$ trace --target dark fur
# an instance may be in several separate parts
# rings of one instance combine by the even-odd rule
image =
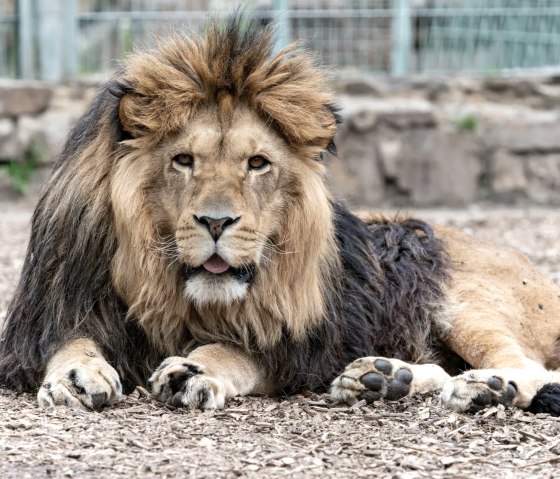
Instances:
[[[30,240],[20,280],[9,308],[0,344],[0,384],[18,390],[35,390],[40,385],[47,361],[61,346],[73,338],[84,337],[92,339],[101,346],[105,355],[124,380],[125,391],[143,382],[147,371],[146,358],[151,358],[146,336],[134,321],[125,320],[127,308],[116,295],[111,284],[108,262],[112,256],[116,245],[111,220],[112,215],[108,197],[104,216],[93,214],[87,191],[79,191],[80,172],[72,168],[79,155],[104,127],[109,130],[115,144],[123,134],[117,117],[118,101],[118,86],[109,83],[101,92],[88,111],[78,122],[69,135],[64,151],[53,172],[53,180],[47,185],[34,213]],[[73,196],[66,210],[56,209],[56,196],[64,192]],[[107,118],[113,120],[106,125]]]
[[[560,384],[556,383],[549,383],[542,387],[537,393],[533,399],[527,410],[535,414],[540,413],[546,413],[555,416],[560,416]]]

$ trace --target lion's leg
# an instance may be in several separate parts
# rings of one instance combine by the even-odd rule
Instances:
[[[351,404],[359,400],[363,399],[370,403],[379,399],[394,400],[417,393],[423,393],[440,389],[451,378],[440,366],[433,364],[411,364],[395,359],[376,357],[365,357],[357,360],[348,365],[342,374],[333,381],[330,392],[334,400]]]
[[[454,265],[445,312],[436,322],[443,334],[447,346],[475,369],[448,380],[442,391],[442,403],[448,407],[458,411],[476,410],[492,404],[499,403],[560,415],[560,373],[552,370],[558,367],[560,328],[560,289],[535,269],[527,257],[518,252],[493,246],[452,230],[440,229],[436,232],[443,238]]]
[[[186,357],[170,357],[164,360],[151,377],[149,381],[154,395],[163,402],[179,407],[186,407],[198,409],[216,409],[223,408],[227,400],[235,396],[270,393],[275,389],[275,385],[268,378],[262,366],[249,355],[234,347],[221,344],[211,344],[197,348]]]
[[[109,365],[94,342],[88,339],[76,339],[68,343],[53,356],[47,365],[45,378],[38,392],[37,398],[40,405],[45,407],[50,406],[64,405],[77,408],[97,409],[105,405],[111,405],[117,402],[122,394],[121,382],[115,369]]]

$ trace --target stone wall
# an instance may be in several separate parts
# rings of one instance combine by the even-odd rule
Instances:
[[[50,168],[62,149],[67,134],[72,126],[83,112],[94,95],[98,87],[89,85],[55,86],[39,82],[0,80],[0,199],[13,198],[17,195],[7,169],[2,167],[13,161],[24,166],[31,158],[34,163],[28,190],[30,194],[37,194],[38,190],[49,174]]]
[[[339,85],[339,101],[344,122],[338,133],[338,158],[331,159],[332,181],[335,192],[357,205],[371,206],[381,204],[404,205],[462,205],[477,201],[508,203],[526,202],[547,205],[560,205],[560,78],[544,78],[420,80],[402,82],[354,80]]]
[[[54,86],[38,82],[9,81],[3,80],[0,84],[0,161],[23,160],[32,149],[36,153],[40,162],[47,165],[52,163],[60,152],[67,134],[73,124],[84,111],[87,105],[94,95],[97,87],[85,85],[63,86]]]
[[[357,206],[462,205],[479,201],[560,205],[560,78],[481,79],[420,79],[405,81],[351,79],[337,85],[343,122],[337,137],[338,156],[329,159],[330,179],[335,193]],[[67,132],[93,97],[97,88],[91,85],[51,86],[36,83],[0,82],[0,162],[23,161],[32,153],[46,171],[60,152]],[[0,171],[0,197],[10,188],[5,171]],[[36,175],[42,180],[46,174]]]

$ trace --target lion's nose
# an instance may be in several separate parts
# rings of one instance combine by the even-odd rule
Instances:
[[[234,218],[228,217],[217,218],[213,218],[208,216],[203,216],[199,217],[194,214],[194,220],[203,225],[207,228],[215,242],[217,241],[222,234],[225,228],[237,222],[241,217]]]

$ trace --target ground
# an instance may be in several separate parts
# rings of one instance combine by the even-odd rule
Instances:
[[[243,398],[232,400],[224,411],[208,412],[176,410],[162,406],[151,399],[146,391],[140,388],[117,407],[99,412],[84,412],[65,409],[39,409],[32,395],[16,395],[8,391],[0,391],[0,478],[77,477],[81,478],[146,477],[291,477],[370,477],[391,478],[490,477],[495,478],[556,477],[560,461],[560,419],[496,407],[474,414],[455,414],[441,408],[436,395],[427,395],[399,401],[366,406],[359,403],[350,408],[332,404],[327,396],[305,395],[279,399]],[[560,211],[549,209],[510,209],[484,206],[460,210],[435,210],[414,212],[417,216],[460,228],[481,237],[523,250],[556,282],[560,282]],[[16,203],[0,203],[0,320],[3,316],[21,266],[29,229],[30,207],[27,201]]]

